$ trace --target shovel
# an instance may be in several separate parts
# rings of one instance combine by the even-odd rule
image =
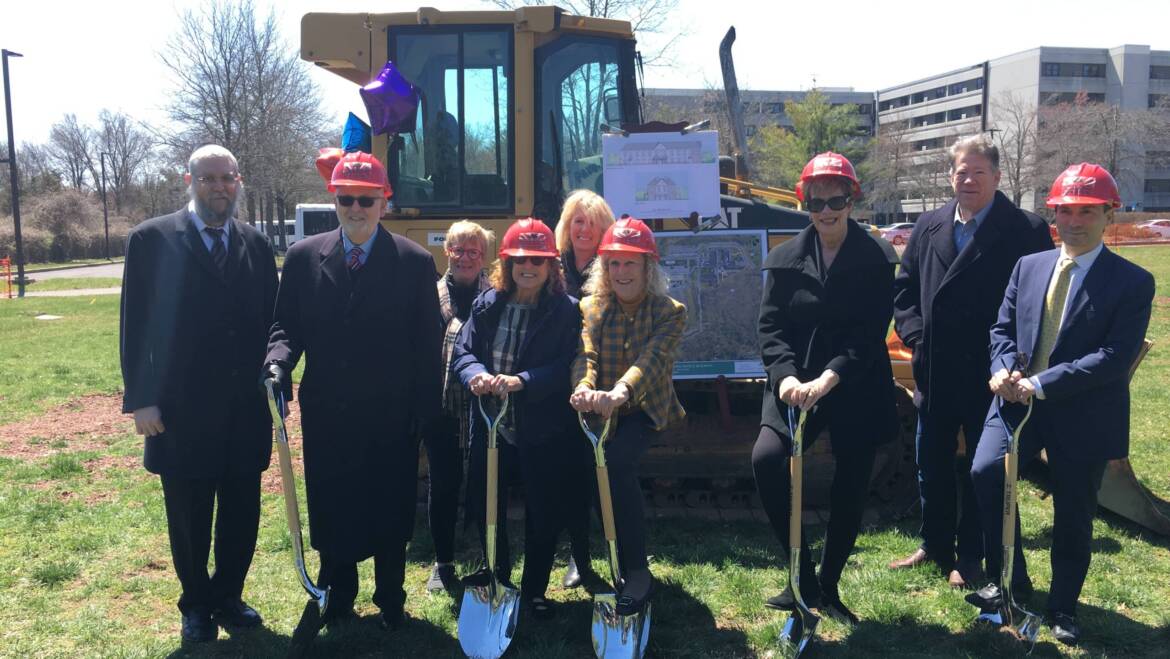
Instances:
[[[595,655],[600,659],[639,659],[644,655],[648,640],[651,620],[651,604],[646,602],[643,611],[629,615],[619,615],[616,610],[617,604],[616,592],[622,583],[621,573],[616,543],[616,532],[610,486],[604,451],[604,444],[611,430],[614,418],[613,414],[606,420],[598,436],[583,414],[579,413],[580,425],[593,448],[604,532],[607,543],[611,575],[614,592],[598,593],[593,595],[592,636]]]
[[[324,589],[317,587],[309,576],[306,570],[298,502],[286,427],[282,411],[285,405],[282,394],[276,392],[272,380],[268,379],[265,383],[270,412],[276,431],[276,442],[286,516],[294,551],[294,562],[302,586],[315,604],[318,617],[323,616],[328,606],[330,591],[328,587]]]
[[[464,581],[465,588],[458,621],[458,637],[464,653],[472,659],[497,659],[506,651],[515,633],[519,614],[519,591],[500,583],[496,574],[496,542],[498,482],[498,463],[497,430],[509,405],[509,397],[504,397],[494,417],[490,416],[484,406],[485,396],[479,396],[477,402],[488,429],[486,477],[486,519],[485,542],[486,546],[485,569],[467,577]]]
[[[800,572],[802,495],[803,437],[807,413],[801,413],[798,423],[794,418],[793,407],[788,407],[788,427],[791,435],[792,449],[790,461],[789,561],[789,584],[794,598],[795,608],[782,629],[780,636],[782,654],[788,657],[799,657],[812,640],[819,618],[807,606],[803,599],[800,588]]]
[[[1007,435],[1007,450],[1004,457],[1005,474],[1002,523],[1003,553],[999,585],[1001,600],[999,620],[995,620],[996,613],[980,614],[979,618],[1010,627],[1018,637],[1034,646],[1041,623],[1041,617],[1023,608],[1015,601],[1011,586],[1014,563],[1019,440],[1023,429],[1032,412],[1033,399],[1029,398],[1024,418],[1012,429],[1003,414],[1003,398],[996,396],[997,415]]]

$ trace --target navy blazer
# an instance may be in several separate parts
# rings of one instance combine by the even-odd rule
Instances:
[[[1068,308],[1046,370],[1036,373],[1046,399],[1037,402],[1037,411],[1044,411],[1044,447],[1070,457],[1087,460],[1111,460],[1128,456],[1129,417],[1129,369],[1140,350],[1149,322],[1154,291],[1153,275],[1105,248],[1090,268]],[[996,323],[991,327],[991,373],[1012,367],[1016,352],[1023,352],[1034,362],[1047,289],[1061,250],[1056,249],[1022,258],[1013,270]]]
[[[924,411],[948,409],[961,413],[974,403],[980,415],[989,400],[986,373],[989,362],[986,333],[994,322],[1012,269],[1019,257],[1054,247],[1046,222],[1038,216],[1018,209],[1002,192],[996,192],[990,211],[962,252],[956,252],[954,242],[954,217],[957,200],[920,216],[901,259],[901,270],[895,281],[894,313],[896,333],[913,352],[912,366],[917,389],[916,401]]]
[[[566,428],[574,423],[574,414],[568,402],[570,394],[570,367],[576,355],[581,324],[580,313],[575,299],[565,294],[551,294],[546,291],[542,293],[517,354],[515,375],[524,382],[524,388],[510,395],[521,443],[535,443],[563,435]],[[511,296],[493,289],[483,292],[474,302],[470,318],[463,326],[454,347],[451,368],[466,388],[476,374],[490,372],[491,353],[500,318]],[[471,442],[486,441],[486,428],[474,396],[469,396],[471,411]]]

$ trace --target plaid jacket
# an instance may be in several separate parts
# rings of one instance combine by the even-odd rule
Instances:
[[[436,282],[441,314],[445,328],[442,346],[442,354],[444,367],[443,386],[443,410],[445,414],[458,418],[466,409],[467,391],[458,381],[451,378],[451,359],[454,346],[463,323],[456,315],[448,286],[448,271]],[[481,271],[477,284],[477,295],[491,287],[488,277]]]
[[[613,297],[603,306],[594,295],[586,297],[580,302],[583,324],[577,356],[573,364],[572,379],[575,388],[582,385],[599,390],[610,390],[620,381],[628,387],[631,393],[629,409],[640,409],[648,415],[658,431],[684,418],[685,414],[673,388],[672,375],[677,349],[686,325],[687,313],[684,305],[667,296],[650,295],[641,305],[633,318],[627,317]]]

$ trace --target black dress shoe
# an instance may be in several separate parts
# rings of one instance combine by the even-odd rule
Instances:
[[[856,626],[860,622],[857,616],[845,606],[838,596],[831,596],[827,594],[823,596],[819,610],[828,617],[846,626]]]
[[[383,610],[379,615],[379,625],[385,630],[394,631],[402,628],[406,621],[406,617],[402,608],[391,610]]]
[[[316,601],[310,599],[306,604],[301,617],[292,634],[288,655],[289,659],[294,659],[305,656],[313,640],[317,637],[325,623],[321,616]]]
[[[988,613],[998,611],[1002,605],[1003,599],[1001,590],[996,583],[988,583],[987,585],[973,592],[967,594],[964,599],[969,603],[979,608],[983,612]]]
[[[219,607],[214,611],[213,616],[215,623],[227,629],[240,629],[253,628],[262,625],[263,621],[259,613],[241,600]]]
[[[575,588],[582,585],[582,577],[574,558],[570,557],[566,571],[562,579],[562,586],[565,588]]]
[[[1068,646],[1075,646],[1079,643],[1080,629],[1075,617],[1064,613],[1051,614],[1050,621],[1051,629],[1056,640]]]
[[[795,600],[790,585],[780,593],[765,600],[765,606],[776,610],[791,611],[795,610]],[[801,592],[806,606],[810,608],[818,608],[821,603],[821,594],[817,589],[810,592]]]
[[[182,615],[182,626],[181,633],[183,641],[197,643],[202,643],[216,640],[218,633],[218,629],[210,614],[204,611],[193,611]]]
[[[454,565],[448,563],[441,565],[436,564],[433,568],[432,572],[426,584],[426,588],[430,592],[452,591],[458,582]]]

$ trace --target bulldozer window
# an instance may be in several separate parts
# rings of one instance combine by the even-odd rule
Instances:
[[[566,192],[586,187],[602,195],[601,123],[615,126],[638,121],[633,79],[633,42],[593,37],[565,36],[541,48],[537,56],[538,113],[537,188],[541,210],[554,222]]]
[[[443,32],[402,27],[391,32],[389,51],[403,75],[421,90],[421,104],[414,133],[405,136],[406,144],[398,153],[398,179],[394,184],[397,205],[424,209],[508,209],[512,203],[511,123],[512,31],[477,27]]]

